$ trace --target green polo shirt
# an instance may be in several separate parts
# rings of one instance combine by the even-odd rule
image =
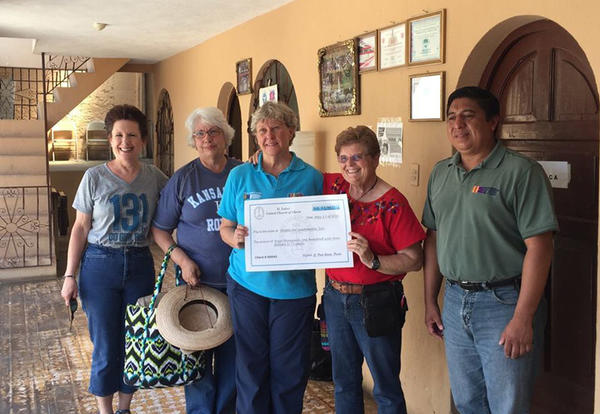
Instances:
[[[491,281],[507,279],[521,274],[523,261],[526,250],[525,239],[550,231],[558,231],[558,224],[553,210],[552,191],[546,175],[541,166],[536,161],[507,149],[499,141],[492,151],[482,163],[470,171],[466,171],[461,164],[460,153],[437,163],[430,176],[422,221],[423,225],[436,232],[438,261],[441,273],[451,280],[478,281]]]

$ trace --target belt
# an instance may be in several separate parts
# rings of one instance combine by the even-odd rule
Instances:
[[[485,282],[458,281],[447,279],[451,285],[456,285],[460,287],[465,290],[474,291],[480,291],[493,289],[499,287],[511,285],[519,286],[517,285],[520,284],[521,275],[519,275],[514,277],[507,279],[497,281]]]
[[[102,250],[106,252],[110,252],[114,253],[115,252],[119,253],[136,252],[145,252],[147,249],[149,252],[149,246],[129,246],[113,247],[92,243],[88,243],[88,246],[97,249]]]
[[[364,285],[347,283],[348,282],[341,282],[331,279],[329,281],[331,286],[343,294],[361,294],[363,290]]]

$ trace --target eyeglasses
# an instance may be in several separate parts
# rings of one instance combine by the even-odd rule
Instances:
[[[366,154],[358,153],[350,156],[344,155],[339,155],[338,158],[338,162],[342,164],[343,164],[351,160],[354,162],[362,161]]]
[[[78,308],[78,303],[76,299],[75,298],[71,298],[69,302],[70,315],[69,320],[70,320],[70,324],[69,331],[72,331],[72,326],[74,318],[74,315],[76,311]]]
[[[193,132],[192,135],[193,137],[202,139],[203,138],[207,135],[212,138],[216,137],[222,133],[222,130],[218,128],[212,128],[208,130],[207,131],[201,130]]]

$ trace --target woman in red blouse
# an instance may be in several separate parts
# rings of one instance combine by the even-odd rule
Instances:
[[[406,406],[399,378],[400,368],[401,332],[407,308],[401,281],[408,271],[418,271],[422,265],[421,243],[425,235],[406,198],[395,188],[377,176],[376,171],[379,164],[380,149],[375,133],[365,125],[345,130],[338,135],[335,147],[342,174],[324,174],[324,194],[347,194],[350,206],[352,230],[348,247],[355,255],[353,268],[327,269],[328,278],[323,299],[332,356],[336,414],[364,413],[362,389],[362,363],[365,358],[374,381],[373,395],[380,413],[406,413]]]

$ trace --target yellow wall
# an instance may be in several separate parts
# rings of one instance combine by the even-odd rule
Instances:
[[[316,132],[321,154],[317,159],[317,167],[327,171],[337,171],[333,146],[336,134],[347,126],[361,124],[375,126],[378,117],[399,116],[404,120],[404,163],[400,168],[380,167],[377,173],[405,194],[419,217],[422,211],[428,174],[435,162],[451,154],[451,149],[445,138],[444,122],[408,123],[409,98],[408,85],[410,74],[442,70],[446,72],[446,95],[459,84],[476,83],[488,58],[505,35],[520,25],[541,18],[548,18],[563,26],[580,44],[593,68],[600,68],[600,25],[596,22],[600,11],[600,2],[573,0],[567,4],[554,0],[506,0],[498,2],[478,2],[467,0],[448,2],[437,0],[414,1],[380,0],[373,2],[357,0],[298,0],[224,33],[200,45],[157,64],[154,71],[155,97],[163,87],[168,90],[172,102],[175,127],[175,167],[179,166],[194,158],[195,152],[184,143],[184,119],[195,107],[215,105],[222,85],[226,82],[235,83],[235,62],[248,57],[253,58],[253,78],[266,60],[277,59],[285,65],[295,85],[303,130]],[[318,112],[318,96],[317,49],[396,22],[443,8],[447,9],[446,63],[415,67],[405,67],[362,75],[361,83],[361,115],[320,119]],[[423,322],[422,273],[408,275],[405,283],[410,305],[410,310],[405,328],[401,375],[410,413],[449,413],[449,388],[442,343],[427,334]],[[420,185],[415,187],[408,184],[408,165],[418,163],[421,169]],[[247,125],[250,95],[239,96],[244,125]],[[479,48],[469,60],[469,67],[463,72],[463,67],[477,44]]]

